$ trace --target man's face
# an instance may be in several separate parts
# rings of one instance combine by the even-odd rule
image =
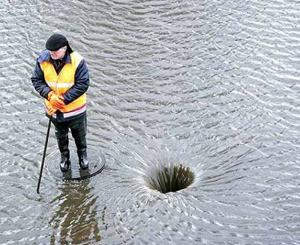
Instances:
[[[50,51],[51,58],[55,60],[62,59],[65,55],[67,48],[67,46],[65,46],[55,51]]]

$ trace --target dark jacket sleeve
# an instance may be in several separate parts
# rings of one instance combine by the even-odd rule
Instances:
[[[40,66],[39,62],[37,62],[33,74],[31,78],[32,83],[35,89],[40,95],[46,99],[47,99],[48,95],[48,94],[51,90],[51,89],[45,81],[44,76],[44,74]]]
[[[75,82],[73,86],[63,95],[65,104],[68,104],[78,98],[86,92],[89,86],[89,74],[87,66],[85,60],[83,59],[78,66],[76,70],[75,77]]]

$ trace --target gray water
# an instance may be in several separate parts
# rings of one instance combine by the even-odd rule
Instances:
[[[83,1],[41,0],[2,0],[0,10],[0,75],[0,155],[1,159],[0,178],[0,244],[300,244],[300,197],[299,193],[300,103],[300,2],[295,0],[204,1],[196,0],[149,1],[139,0],[89,0]],[[47,39],[54,31],[67,35],[72,47],[84,56],[90,69],[91,85],[88,91],[88,146],[104,153],[107,165],[101,174],[83,182],[64,181],[52,175],[48,167],[58,163],[47,160],[41,186],[40,195],[35,194],[47,128],[47,120],[44,115],[42,99],[33,89],[30,79],[38,54],[43,50]],[[184,190],[163,194],[148,187],[145,179],[153,169],[172,164],[183,164],[195,173],[195,182]],[[58,150],[52,126],[49,142],[48,155]]]

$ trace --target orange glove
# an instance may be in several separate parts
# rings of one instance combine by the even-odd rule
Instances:
[[[62,110],[65,105],[63,96],[60,96],[56,95],[52,90],[48,95],[48,99],[50,102],[51,106],[55,109]]]
[[[50,106],[49,104],[48,109],[47,113],[50,115],[50,116],[54,114],[57,110],[58,109],[54,109],[51,104]]]

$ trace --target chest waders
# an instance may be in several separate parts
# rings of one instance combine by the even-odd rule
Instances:
[[[78,118],[74,119],[70,121],[60,123],[53,121],[54,126],[55,124],[55,133],[57,140],[59,149],[61,154],[61,158],[60,169],[64,172],[69,170],[71,165],[70,159],[69,142],[68,135],[69,129],[70,129],[76,145],[80,168],[84,169],[88,168],[87,150],[86,135],[87,130],[86,113],[84,115]]]

